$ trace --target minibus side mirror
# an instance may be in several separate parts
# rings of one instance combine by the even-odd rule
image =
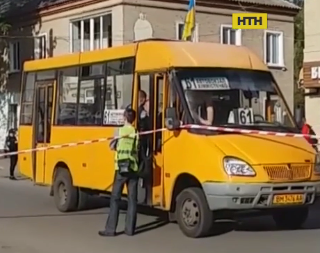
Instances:
[[[168,130],[175,130],[179,129],[181,125],[180,122],[180,121],[177,116],[176,109],[177,108],[167,108],[165,113],[165,125]]]

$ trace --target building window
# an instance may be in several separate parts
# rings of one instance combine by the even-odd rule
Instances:
[[[284,51],[283,36],[283,32],[273,31],[265,31],[264,40],[264,56],[266,64],[270,66],[283,66],[284,64]]]
[[[242,37],[241,30],[239,29],[232,29],[232,26],[230,25],[221,25],[220,32],[220,42],[221,44],[236,45],[241,45],[241,35]]]
[[[111,21],[113,15],[109,14],[107,15],[101,16],[80,20],[75,21],[70,23],[70,52],[89,51],[97,49],[106,48],[112,46],[112,25]]]
[[[184,26],[184,22],[180,22],[176,23],[176,39],[178,40],[182,40],[183,30]],[[199,27],[197,23],[195,26],[195,27],[192,40],[194,42],[198,42],[199,40],[199,34],[198,30],[199,31],[198,27]]]
[[[47,34],[41,34],[34,37],[34,59],[42,59],[47,58]]]
[[[12,42],[10,43],[9,44],[9,56],[10,64],[9,62],[10,72],[15,72],[20,71],[21,67],[20,50],[20,43],[18,42]]]

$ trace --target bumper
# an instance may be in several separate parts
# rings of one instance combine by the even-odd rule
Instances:
[[[269,183],[245,184],[207,182],[202,185],[210,210],[217,210],[228,209],[237,210],[270,208],[275,207],[272,203],[274,195],[281,194],[303,194],[303,205],[309,205],[314,203],[317,196],[320,196],[320,182],[294,183],[275,184]],[[290,206],[289,204],[284,206]]]

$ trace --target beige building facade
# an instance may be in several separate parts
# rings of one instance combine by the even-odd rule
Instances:
[[[316,0],[309,0],[304,2],[304,15],[305,19],[304,23],[305,37],[304,60],[303,73],[303,86],[305,89],[305,107],[306,119],[308,123],[312,126],[317,134],[320,134],[320,114],[319,110],[320,106],[320,28],[317,17],[320,6],[320,2]]]
[[[69,53],[122,45],[137,40],[152,38],[181,39],[183,24],[187,9],[188,1],[180,1],[164,0],[160,1],[140,0],[110,0],[106,1],[98,0],[62,0],[34,7],[34,15],[22,15],[23,19],[17,19],[12,29],[8,52],[9,70],[7,74],[7,86],[9,94],[15,94],[15,104],[19,100],[21,73],[24,60],[51,57]],[[200,41],[240,45],[247,46],[263,59],[272,71],[284,94],[291,110],[293,110],[293,100],[294,82],[293,78],[294,36],[294,17],[299,9],[294,5],[282,0],[275,0],[271,3],[267,0],[243,0],[239,1],[229,0],[218,0],[212,1],[206,0],[198,3],[196,10],[196,27],[194,37],[194,42]],[[245,11],[250,12],[268,12],[268,30],[235,30],[231,29],[232,13]]]

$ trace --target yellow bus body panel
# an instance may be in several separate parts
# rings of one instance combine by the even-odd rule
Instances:
[[[28,150],[32,149],[32,144],[33,128],[30,126],[21,126],[19,127],[18,138],[18,146],[19,150]],[[33,169],[32,152],[29,152],[18,155],[18,166],[20,173],[30,178],[34,177],[33,176]]]

